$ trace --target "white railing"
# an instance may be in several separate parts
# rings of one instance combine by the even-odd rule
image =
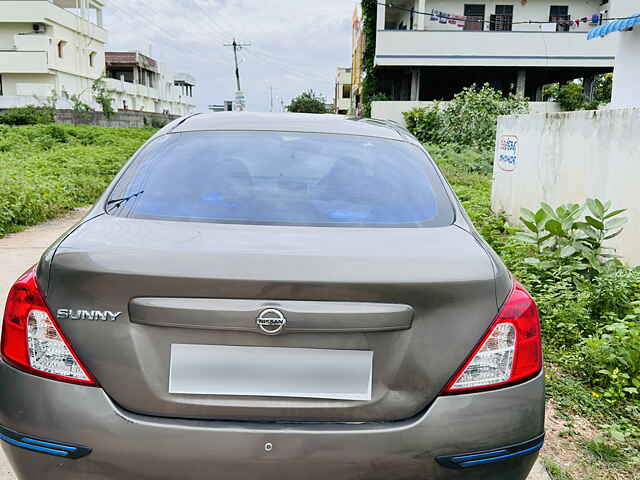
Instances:
[[[613,67],[616,48],[615,38],[605,38],[596,42],[588,42],[584,33],[560,33],[493,31],[433,31],[425,30],[397,31],[385,30],[377,33],[376,61],[377,65],[436,66],[440,65],[499,66],[516,65],[520,66],[601,67]]]
[[[48,73],[47,55],[47,51],[0,51],[0,72],[8,74],[11,73]]]

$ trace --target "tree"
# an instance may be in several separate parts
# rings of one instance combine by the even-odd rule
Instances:
[[[613,76],[610,72],[606,74],[597,75],[594,80],[590,99],[585,96],[582,80],[576,80],[563,84],[556,83],[545,86],[543,92],[545,101],[554,101],[559,103],[563,111],[588,110],[595,110],[602,104],[611,103],[612,81]]]
[[[112,104],[116,90],[109,89],[106,84],[105,77],[102,76],[93,82],[91,88],[97,103],[101,105],[103,113],[107,119],[112,118],[114,111]]]
[[[293,99],[287,109],[289,112],[302,113],[313,113],[320,114],[327,113],[325,98],[321,95],[316,93],[312,90],[308,90]]]

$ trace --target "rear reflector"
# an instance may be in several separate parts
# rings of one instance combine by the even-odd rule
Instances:
[[[92,449],[82,446],[50,441],[24,435],[9,429],[0,425],[0,440],[17,447],[36,452],[72,459],[76,459],[81,458],[90,454]]]
[[[97,384],[91,375],[84,367],[62,333],[47,305],[38,287],[34,267],[17,280],[11,289],[8,297],[3,320],[1,345],[0,349],[3,359],[12,365],[29,373],[61,381],[96,386]]]
[[[538,374],[542,368],[542,357],[540,325],[538,311],[534,301],[528,293],[519,283],[515,282],[513,289],[504,304],[498,316],[483,338],[444,390],[443,394],[453,394],[500,387],[521,382]]]

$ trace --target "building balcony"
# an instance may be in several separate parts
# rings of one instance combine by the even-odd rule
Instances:
[[[615,39],[607,38],[594,42],[588,42],[584,32],[533,32],[511,31],[479,31],[453,30],[449,31],[427,30],[378,30],[377,35],[376,57],[375,61],[378,66],[460,66],[504,67],[544,67],[613,68],[616,49]]]
[[[14,50],[4,51],[0,50],[0,72],[7,74],[44,74],[49,73],[47,57],[47,51],[18,51]]]
[[[107,32],[102,26],[102,2],[98,0],[93,0],[88,11],[94,12],[94,18],[89,17],[84,18],[75,13],[75,0],[57,0],[53,1],[43,0],[0,0],[0,9],[2,13],[0,23],[26,23],[30,24],[41,23],[48,25],[48,27],[59,25],[74,31],[81,31],[89,37],[101,43],[107,43]]]
[[[168,93],[164,92],[160,89],[139,84],[136,84],[112,78],[107,78],[106,83],[107,87],[116,91],[120,94],[124,94],[139,97],[147,98],[155,101],[159,101],[179,103],[183,103],[187,105],[195,105],[192,98],[181,95],[176,89],[172,90]]]

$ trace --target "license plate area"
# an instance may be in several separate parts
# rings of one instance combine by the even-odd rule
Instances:
[[[171,348],[171,359],[169,381],[169,394],[176,394],[307,398],[364,401],[371,401],[373,355],[370,351],[268,347],[173,344]]]

